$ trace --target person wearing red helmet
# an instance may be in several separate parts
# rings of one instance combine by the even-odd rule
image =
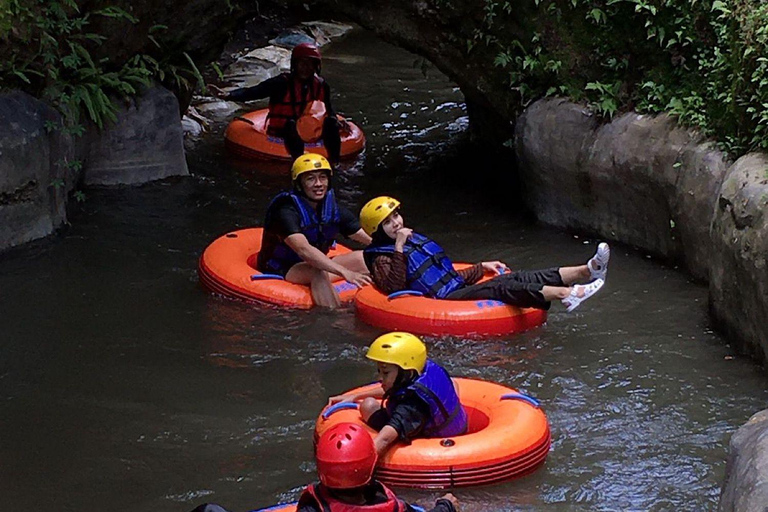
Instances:
[[[353,423],[339,423],[323,433],[317,441],[315,457],[320,484],[310,484],[302,494],[298,503],[297,512],[324,512],[328,511],[369,512],[416,512],[418,509],[400,499],[385,485],[372,478],[377,459],[374,443],[369,433],[360,425]],[[437,500],[430,512],[454,512],[458,510],[458,501],[452,494],[447,494]]]
[[[353,423],[340,423],[326,430],[318,439],[315,452],[317,470],[320,482],[308,485],[301,494],[296,508],[296,512],[418,512],[424,510],[399,499],[388,487],[372,478],[377,460],[377,456],[373,441],[369,433],[360,425]],[[426,512],[458,512],[458,500],[449,493],[436,500],[434,507]],[[214,504],[203,504],[191,512],[227,512],[224,508]]]
[[[300,136],[297,123],[312,102],[320,102],[324,105],[326,114],[322,126],[322,138],[331,162],[335,164],[339,160],[341,145],[340,130],[343,128],[336,115],[331,102],[331,92],[328,83],[320,77],[321,63],[321,55],[317,47],[310,43],[301,43],[293,48],[291,56],[291,68],[289,73],[283,73],[252,87],[237,89],[228,93],[212,85],[208,86],[217,97],[234,101],[250,101],[269,97],[269,111],[267,125],[267,134],[284,139],[286,148],[294,160],[304,153],[305,140]]]

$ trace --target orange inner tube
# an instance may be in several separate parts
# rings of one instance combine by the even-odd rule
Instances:
[[[416,334],[432,335],[481,336],[492,336],[525,331],[540,325],[547,321],[547,311],[533,308],[519,308],[493,300],[465,300],[459,301],[435,299],[417,296],[403,296],[391,299],[372,287],[366,287],[355,296],[356,311],[358,318],[371,325],[391,330],[402,330]],[[458,270],[469,267],[467,263],[457,263],[453,266]],[[482,281],[492,279],[486,275]]]
[[[244,114],[233,119],[228,126],[225,133],[225,142],[229,150],[238,155],[245,158],[262,158],[284,160],[292,159],[285,146],[284,139],[266,134],[266,125],[268,109],[261,109]],[[350,129],[349,133],[341,133],[341,157],[351,157],[363,150],[365,146],[365,137],[361,129],[353,123],[348,121]],[[327,158],[328,154],[321,139],[315,142],[305,144],[305,151],[319,154]]]
[[[309,287],[291,283],[278,279],[259,279],[252,276],[264,275],[255,268],[256,257],[261,247],[261,243],[263,228],[248,228],[227,233],[213,241],[205,250],[199,259],[198,272],[201,283],[213,292],[227,297],[250,301],[256,301],[291,308],[310,309],[314,304]],[[334,286],[342,302],[351,302],[358,288],[342,279],[335,276]],[[350,252],[348,248],[338,244],[328,253],[329,257]]]
[[[451,438],[414,439],[410,445],[398,443],[378,461],[375,477],[387,485],[418,488],[445,488],[489,484],[529,474],[543,464],[548,454],[551,442],[549,425],[546,416],[535,401],[513,389],[495,383],[463,378],[455,378],[459,391],[459,397],[469,417],[469,433]],[[361,423],[373,438],[378,433],[363,423],[358,409],[342,408],[323,417],[332,408],[325,408],[316,421],[315,441],[330,427],[341,422]],[[371,387],[365,386],[345,393],[355,393]]]
[[[294,503],[285,504],[281,504],[275,505],[271,507],[263,509],[253,510],[250,512],[296,512],[298,503],[294,501]]]

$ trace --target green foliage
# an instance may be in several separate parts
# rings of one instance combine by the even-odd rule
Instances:
[[[522,106],[536,99],[553,94],[565,95],[576,101],[588,101],[597,113],[607,118],[631,109],[648,113],[670,112],[682,122],[716,138],[723,149],[737,154],[756,149],[768,150],[768,4],[760,0],[536,0],[511,4],[500,0],[484,0],[482,14],[466,25],[458,36],[465,41],[467,55],[503,72],[502,78]],[[443,2],[433,2],[439,11]]]
[[[50,102],[63,113],[69,125],[79,125],[80,112],[85,112],[92,121],[101,128],[106,120],[115,120],[116,109],[108,95],[115,93],[122,95],[136,94],[136,87],[148,85],[151,75],[145,68],[126,66],[116,70],[108,70],[103,61],[95,62],[90,52],[106,38],[88,31],[91,16],[101,16],[135,22],[134,18],[120,8],[110,7],[82,14],[74,0],[4,0],[0,19],[12,21],[13,29],[4,33],[4,43],[10,48],[9,57],[0,63],[0,86],[26,90]]]
[[[136,24],[139,20],[115,5],[83,13],[75,0],[0,0],[0,47],[7,55],[0,63],[0,88],[19,88],[49,102],[61,111],[65,120],[62,126],[47,122],[45,130],[62,129],[73,135],[82,135],[85,129],[80,120],[83,113],[101,129],[107,121],[115,121],[117,111],[112,98],[134,96],[143,88],[150,85],[153,78],[169,82],[180,88],[189,86],[190,77],[194,77],[202,85],[202,77],[190,56],[184,53],[185,64],[180,66],[170,63],[174,57],[181,62],[181,56],[167,56],[160,60],[144,54],[136,55],[119,65],[106,58],[97,59],[93,55],[107,37],[91,31],[91,21],[94,17],[109,18],[117,23]],[[147,36],[160,52],[163,48],[157,36],[168,27],[156,25],[149,29]]]

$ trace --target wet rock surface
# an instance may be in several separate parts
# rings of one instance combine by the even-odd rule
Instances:
[[[718,509],[722,512],[764,512],[768,506],[768,410],[764,410],[751,417],[749,421],[732,435],[729,447],[729,456],[726,468],[726,475]]]
[[[739,344],[741,351],[749,353],[764,362],[768,359],[768,261],[768,155],[750,154],[739,159],[728,171],[719,192],[711,230],[713,250],[710,286],[710,308],[718,328],[726,332]]]
[[[176,176],[189,175],[183,148],[183,136],[177,99],[171,92],[158,86],[149,89],[121,109],[116,123],[107,125],[100,131],[91,131],[88,137],[89,142],[84,164],[84,180],[86,185],[102,185],[135,184]]]
[[[61,130],[61,117],[55,110],[25,93],[12,92],[0,95],[0,117],[4,120],[0,127],[0,250],[28,242],[46,236],[66,222],[66,196],[77,181],[79,173],[71,163],[75,161],[73,139]]]

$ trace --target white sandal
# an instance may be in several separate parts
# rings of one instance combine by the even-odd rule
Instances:
[[[586,285],[574,285],[571,290],[569,296],[561,300],[562,304],[567,307],[566,312],[573,312],[581,303],[596,293],[604,285],[605,281],[602,279],[598,279]],[[579,288],[583,288],[583,296],[579,297],[578,292]]]
[[[606,278],[608,265],[610,257],[610,246],[604,242],[598,245],[595,255],[587,263],[590,273],[592,279],[600,279],[605,280]]]

